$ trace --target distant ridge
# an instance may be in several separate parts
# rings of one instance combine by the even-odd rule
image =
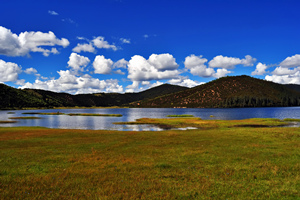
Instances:
[[[300,86],[296,85],[284,85],[271,82],[243,75],[241,76],[224,77],[199,86],[175,93],[154,98],[150,100],[145,100],[131,103],[131,105],[137,107],[174,107],[201,108],[215,108],[222,107],[220,108],[235,107],[256,107],[291,106],[300,106]]]
[[[98,107],[119,106],[123,106],[135,101],[146,99],[154,98],[160,95],[164,95],[188,89],[189,88],[185,87],[175,85],[165,84],[155,87],[149,89],[138,93],[127,93],[123,94],[115,93],[107,93],[85,94],[72,95],[67,93],[57,93],[55,92],[37,89],[18,89],[8,86],[4,84],[0,84],[0,109],[11,109],[34,108],[42,108],[65,107],[73,107],[77,106],[86,107]]]

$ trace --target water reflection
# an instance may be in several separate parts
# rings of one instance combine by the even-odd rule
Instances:
[[[123,122],[134,121],[140,118],[167,118],[166,115],[179,115],[186,114],[205,119],[221,119],[228,120],[254,118],[279,118],[277,119],[291,118],[300,119],[300,107],[278,107],[276,108],[243,108],[221,109],[212,109],[192,108],[188,109],[180,108],[131,108],[109,109],[72,109],[34,110],[20,110],[12,111],[15,113],[9,114],[10,111],[0,111],[0,121],[11,121],[8,117],[20,117],[29,116],[42,117],[42,119],[35,119],[17,120],[19,123],[9,124],[0,124],[1,127],[30,126],[39,126],[51,128],[80,129],[105,130],[115,130],[138,131],[144,130],[151,131],[158,131],[163,129],[158,127],[149,125],[115,125],[114,122]],[[24,115],[23,112],[59,112],[68,114],[71,113],[83,113],[106,114],[119,114],[124,115],[121,117],[110,117],[88,116],[51,115],[38,115],[34,114],[30,115]]]

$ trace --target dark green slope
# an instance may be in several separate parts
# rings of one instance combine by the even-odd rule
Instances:
[[[237,76],[235,77],[224,77],[199,86],[186,90],[172,94],[158,97],[150,100],[146,100],[132,103],[132,106],[141,107],[201,107],[205,108],[216,107],[255,107],[278,106],[300,106],[300,92],[294,90],[284,85],[266,81],[246,76]]]
[[[127,105],[132,102],[145,99],[154,98],[162,94],[169,94],[173,92],[183,91],[188,88],[184,87],[167,84],[155,87],[139,93],[127,93],[123,94],[115,93],[82,94],[77,95],[73,95],[65,93],[58,93],[49,91],[34,89],[16,89],[0,83],[0,109],[8,109],[31,108],[41,108],[64,107],[68,107],[83,106],[88,107],[97,106],[101,106],[105,107],[110,106],[118,106]]]

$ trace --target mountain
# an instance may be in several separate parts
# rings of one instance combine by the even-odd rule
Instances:
[[[185,107],[194,108],[198,107],[203,108],[228,107],[257,107],[280,106],[300,106],[300,93],[298,86],[288,86],[267,81],[243,75],[244,76],[224,77],[196,87],[167,95],[161,96],[148,100],[143,100],[131,103],[132,106],[137,107]]]
[[[67,93],[58,93],[44,90],[34,89],[18,89],[8,86],[4,84],[0,84],[0,109],[10,109],[33,108],[41,108],[64,107],[68,107],[83,106],[88,107],[97,106],[101,106],[105,107],[110,106],[118,106],[127,105],[132,102],[156,97],[160,95],[164,95],[188,89],[189,88],[174,85],[166,84],[162,85],[137,93],[127,93],[123,94],[115,93],[107,93],[85,94],[72,95]]]

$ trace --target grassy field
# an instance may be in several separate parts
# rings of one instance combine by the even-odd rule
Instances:
[[[35,127],[0,128],[0,199],[300,199],[300,129],[284,127],[259,127],[281,125],[282,121],[269,119],[255,119],[235,121],[201,120],[197,118],[176,118],[165,120],[156,119],[155,124],[164,123],[173,126],[198,126],[198,130],[179,131],[173,130],[158,132],[134,132],[75,130],[50,129]],[[140,123],[146,123],[154,119],[141,119]]]

